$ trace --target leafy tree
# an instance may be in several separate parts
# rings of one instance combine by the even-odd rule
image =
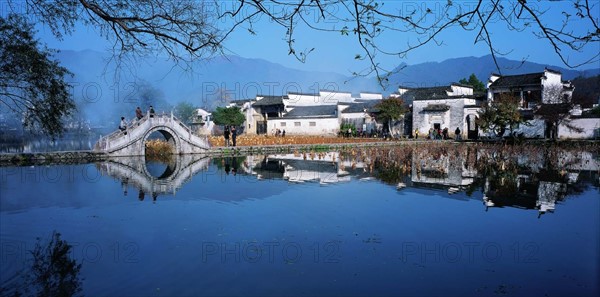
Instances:
[[[65,77],[71,75],[67,69],[59,65],[57,61],[52,59],[52,52],[33,37],[35,33],[31,24],[27,23],[23,17],[12,14],[6,18],[0,17],[0,107],[10,109],[16,117],[22,118],[24,127],[40,131],[52,137],[60,136],[64,130],[63,118],[71,114],[75,108],[75,104],[69,93],[69,86],[65,81]]]
[[[387,124],[388,128],[388,131],[392,131],[391,126],[394,121],[400,120],[403,116],[408,110],[404,103],[403,99],[397,98],[387,98],[389,99],[384,99],[375,106],[378,111],[376,116],[377,120]]]
[[[521,114],[518,107],[519,105],[519,99],[511,94],[503,93],[497,98],[490,102],[487,102],[478,113],[477,123],[484,132],[493,131],[498,137],[502,137],[506,131],[507,126],[511,133],[521,124],[525,122],[525,120]]]
[[[175,106],[174,111],[175,116],[185,123],[188,124],[194,121],[194,117],[196,109],[191,103],[187,102],[180,102]]]
[[[220,125],[226,125],[239,126],[243,124],[245,120],[245,117],[238,106],[234,106],[232,107],[217,107],[215,111],[212,114],[213,120],[215,124]]]
[[[478,79],[474,73],[472,73],[469,78],[468,80],[464,78],[459,81],[459,83],[472,86],[475,93],[476,92],[485,92],[486,90],[485,85]]]

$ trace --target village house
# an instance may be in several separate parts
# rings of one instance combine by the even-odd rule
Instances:
[[[394,96],[398,97],[409,103],[412,102],[412,127],[413,133],[418,129],[419,133],[419,137],[427,137],[430,129],[441,129],[448,128],[448,135],[453,138],[457,127],[459,128],[463,139],[475,139],[478,135],[478,128],[475,122],[479,110],[485,97],[481,95],[474,94],[472,86],[463,85],[455,83],[447,86],[415,88],[399,87],[398,92]]]
[[[590,116],[570,103],[574,87],[569,81],[563,81],[561,72],[545,69],[543,72],[504,76],[492,74],[487,84],[488,92],[479,94],[475,93],[472,86],[455,83],[445,86],[415,88],[399,87],[397,93],[392,93],[390,97],[400,98],[412,107],[404,117],[392,123],[390,134],[395,137],[415,136],[415,131],[419,130],[419,138],[427,138],[430,129],[448,129],[448,136],[454,139],[456,128],[460,129],[461,139],[476,139],[481,136],[492,136],[491,132],[480,131],[476,120],[483,104],[499,98],[506,93],[519,99],[519,108],[528,123],[517,128],[515,132],[529,138],[555,137],[564,138],[592,138],[600,136],[600,122],[597,117]],[[229,106],[238,106],[246,118],[241,133],[252,134],[274,134],[277,130],[286,132],[286,135],[314,135],[331,136],[340,135],[340,126],[353,127],[353,132],[360,132],[370,136],[388,129],[375,120],[378,112],[377,105],[383,98],[382,93],[362,92],[356,96],[349,92],[322,90],[317,93],[307,93],[289,92],[284,95],[258,95],[254,98],[232,101]],[[568,114],[569,121],[561,122],[557,125],[549,124],[548,116],[558,113]],[[199,132],[208,133],[207,127],[199,121]],[[211,115],[203,111],[204,118]],[[576,130],[571,129],[574,125],[581,128]]]
[[[199,135],[212,135],[214,127],[214,123],[212,120],[212,114],[204,109],[199,108],[194,111],[193,121],[190,123],[190,127]]]
[[[318,93],[300,93],[290,92],[286,95],[276,96],[257,95],[256,98],[250,99],[233,101],[232,104],[240,107],[246,118],[244,125],[248,134],[273,134],[276,130],[285,131],[287,135],[314,135],[333,136],[338,135],[341,123],[353,123],[357,129],[375,131],[377,124],[372,114],[373,106],[383,98],[382,94],[366,92],[360,93],[359,97],[355,97],[349,92],[338,92],[322,90]]]
[[[574,88],[570,81],[563,81],[561,72],[556,71],[545,68],[543,72],[530,73],[524,74],[503,76],[496,74],[491,75],[487,85],[488,90],[487,99],[489,101],[495,100],[504,94],[510,95],[519,99],[519,108],[523,117],[527,120],[527,125],[521,125],[514,132],[528,138],[554,138],[557,134],[558,127],[554,127],[544,120],[544,115],[555,113],[569,113],[571,108],[570,104],[572,95]]]

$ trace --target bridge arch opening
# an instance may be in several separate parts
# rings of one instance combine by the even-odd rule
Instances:
[[[155,159],[159,159],[170,156],[178,153],[178,146],[177,139],[172,132],[162,129],[155,129],[148,132],[144,138],[144,143],[143,141],[144,149],[144,154],[146,158]]]

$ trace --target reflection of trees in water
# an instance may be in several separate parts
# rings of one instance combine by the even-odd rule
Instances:
[[[356,148],[349,150],[340,152],[340,160],[350,164],[353,168],[358,164],[364,164],[364,169],[379,179],[386,183],[395,184],[407,177],[411,170],[412,150],[412,146],[395,146],[397,147],[360,148]]]
[[[34,248],[31,252],[32,258],[28,262],[25,270],[17,273],[10,284],[0,287],[0,295],[5,296],[75,296],[81,293],[81,288],[82,280],[79,275],[81,267],[75,260],[71,258],[72,250],[72,246],[62,239],[60,233],[53,232],[49,241],[44,244],[39,237]]]
[[[340,152],[341,160],[351,164],[363,162],[370,173],[382,181],[392,184],[410,179],[411,175],[419,181],[423,175],[434,180],[444,179],[448,181],[461,180],[465,176],[473,176],[473,182],[462,187],[469,196],[476,191],[489,191],[491,196],[498,197],[530,196],[536,195],[537,185],[541,182],[568,183],[568,173],[574,170],[581,161],[582,152],[590,152],[597,156],[599,149],[598,144],[580,144],[522,145],[486,144],[458,145],[451,143],[432,142],[392,147],[366,148],[357,148]]]

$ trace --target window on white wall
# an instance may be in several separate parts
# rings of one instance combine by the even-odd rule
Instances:
[[[301,126],[301,122],[294,122],[294,126],[299,127]]]
[[[313,127],[316,126],[316,122],[309,122],[309,126]]]
[[[281,122],[280,125],[281,127],[285,127],[286,126],[286,122]]]

